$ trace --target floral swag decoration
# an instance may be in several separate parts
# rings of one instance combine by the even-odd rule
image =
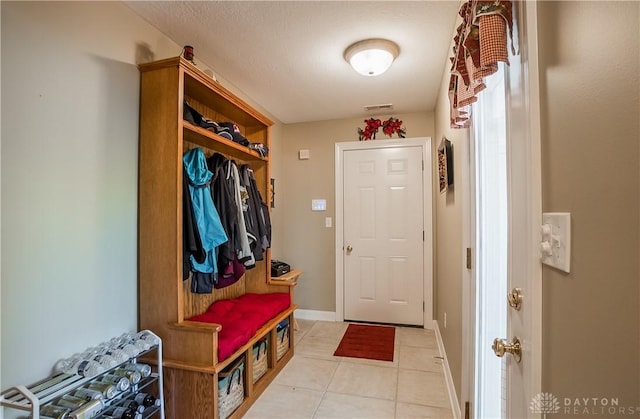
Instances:
[[[358,127],[359,141],[375,140],[379,128],[382,127],[384,134],[391,138],[395,132],[398,136],[398,138],[405,138],[406,134],[406,128],[402,126],[403,121],[391,116],[389,119],[383,122],[379,119],[370,118],[364,121],[366,125],[364,129]]]

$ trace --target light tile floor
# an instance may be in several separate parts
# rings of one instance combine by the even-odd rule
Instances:
[[[295,355],[291,360],[245,415],[246,419],[261,418],[452,418],[441,358],[433,331],[415,328],[396,327],[394,358],[392,362],[332,356],[349,324],[343,323],[298,320],[299,328],[295,335]]]

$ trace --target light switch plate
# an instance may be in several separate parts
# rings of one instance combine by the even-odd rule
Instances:
[[[545,251],[541,252],[541,259],[544,264],[551,266],[568,273],[570,272],[571,231],[570,213],[543,213],[543,228],[547,233],[542,235],[541,246]],[[546,230],[544,226],[550,227]]]
[[[326,200],[324,199],[313,199],[312,202],[312,211],[325,211],[326,209]]]

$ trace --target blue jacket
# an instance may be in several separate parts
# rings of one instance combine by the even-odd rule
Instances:
[[[195,219],[206,256],[204,262],[198,263],[192,255],[190,259],[193,272],[214,273],[214,282],[217,268],[215,248],[228,240],[227,236],[221,223],[219,215],[214,205],[210,189],[210,184],[213,174],[208,170],[205,156],[201,148],[193,148],[183,155],[184,168],[188,178],[189,187]]]

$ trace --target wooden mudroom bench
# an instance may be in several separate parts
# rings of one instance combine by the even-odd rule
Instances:
[[[199,146],[208,158],[217,152],[240,165],[248,165],[253,172],[258,189],[268,208],[272,198],[270,186],[270,157],[184,120],[184,102],[211,121],[232,122],[250,143],[262,144],[270,148],[270,128],[272,121],[181,56],[140,65],[140,108],[138,254],[139,266],[138,272],[139,326],[152,331],[162,338],[165,405],[166,417],[172,419],[218,418],[218,379],[224,376],[226,369],[243,359],[244,401],[230,417],[241,417],[293,355],[294,291],[296,281],[273,280],[270,276],[270,250],[233,285],[215,290],[210,294],[195,294],[191,292],[191,279],[183,280],[183,165],[182,156],[190,150]],[[219,360],[220,340],[225,338],[225,331],[238,326],[195,321],[193,317],[206,314],[213,303],[252,294],[263,295],[274,293],[289,295],[288,304],[269,318],[221,359]],[[266,337],[268,344],[268,370],[256,381],[252,380],[253,346]],[[278,329],[284,320],[288,321],[289,345],[284,353],[276,353]]]

